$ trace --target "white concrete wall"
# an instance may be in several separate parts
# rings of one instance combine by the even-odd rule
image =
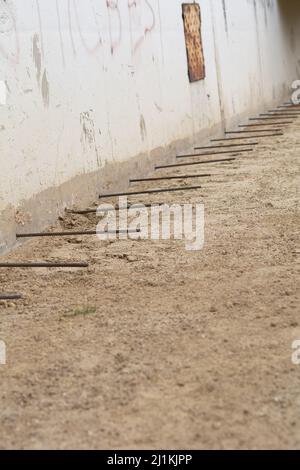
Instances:
[[[7,84],[7,104],[0,107],[0,213],[7,215],[0,220],[0,246],[8,237],[6,227],[17,208],[44,191],[57,187],[77,176],[102,171],[105,165],[128,160],[139,155],[149,155],[156,149],[163,149],[174,142],[198,142],[203,130],[212,131],[218,126],[231,125],[240,118],[286,96],[291,82],[298,77],[300,32],[294,15],[282,13],[281,0],[199,0],[202,13],[202,32],[206,69],[206,80],[190,84],[188,79],[186,54],[180,0],[0,0],[0,79]],[[55,196],[58,210],[66,203],[76,199],[75,193],[68,197],[59,197],[59,192]],[[291,2],[298,11],[297,2]]]

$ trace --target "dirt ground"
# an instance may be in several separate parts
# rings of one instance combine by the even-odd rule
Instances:
[[[101,242],[95,237],[84,237],[30,240],[6,256],[2,260],[46,261],[89,261],[89,269],[25,270],[0,270],[1,291],[24,293],[24,301],[0,304],[0,339],[7,343],[7,366],[0,366],[0,449],[7,449],[247,449],[300,449],[300,367],[292,364],[292,342],[300,337],[299,298],[299,221],[298,208],[300,127],[299,120],[286,128],[283,137],[261,139],[254,152],[240,156],[231,164],[188,167],[180,170],[182,174],[212,172],[212,178],[168,182],[169,186],[203,184],[200,190],[154,196],[150,200],[168,202],[204,202],[206,218],[205,245],[203,251],[187,252],[182,241],[133,241]],[[94,216],[66,216],[56,228],[94,228],[97,220]],[[162,187],[165,183],[134,185],[134,189]],[[133,201],[150,201],[145,195]]]

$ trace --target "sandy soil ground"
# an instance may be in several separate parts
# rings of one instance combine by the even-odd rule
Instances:
[[[1,291],[24,293],[25,299],[17,303],[0,303],[0,338],[7,344],[7,366],[0,366],[0,448],[119,449],[191,449],[300,448],[300,367],[291,364],[292,342],[300,337],[299,297],[299,235],[298,193],[299,179],[300,123],[287,126],[283,137],[261,139],[254,152],[242,155],[234,163],[184,168],[181,174],[212,171],[213,176],[202,180],[203,190],[155,196],[152,201],[179,202],[204,201],[206,214],[206,241],[203,251],[187,252],[182,241],[123,241],[101,243],[96,237],[84,237],[32,240],[5,256],[4,260],[88,261],[91,267],[86,270],[0,270]],[[96,217],[66,215],[57,228],[95,228]],[[200,180],[170,182],[169,186],[199,184]],[[165,186],[154,183],[134,186],[138,188]],[[150,198],[142,197],[134,201],[144,201]]]

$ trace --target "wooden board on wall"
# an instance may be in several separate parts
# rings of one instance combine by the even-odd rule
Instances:
[[[184,3],[182,6],[183,19],[188,63],[188,71],[190,82],[202,80],[205,78],[205,65],[202,42],[201,31],[201,16],[200,5],[195,3]]]

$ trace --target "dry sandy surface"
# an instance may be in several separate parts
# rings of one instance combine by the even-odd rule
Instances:
[[[7,344],[7,366],[0,366],[0,448],[119,449],[191,449],[300,448],[300,367],[291,364],[292,342],[300,337],[299,298],[299,230],[298,200],[300,136],[300,123],[286,127],[283,137],[261,139],[254,152],[240,156],[235,163],[183,168],[181,174],[212,171],[213,177],[202,179],[203,188],[197,191],[155,196],[152,201],[181,202],[204,201],[206,213],[206,241],[203,251],[187,252],[182,241],[118,241],[114,243],[102,243],[95,237],[31,240],[2,259],[7,260],[89,261],[90,267],[85,270],[0,270],[1,291],[24,293],[24,300],[17,303],[2,303],[0,307],[0,338]],[[96,217],[67,215],[55,229],[95,228]],[[199,179],[167,183],[171,185],[199,184]],[[166,183],[152,183],[146,187],[157,187]]]

